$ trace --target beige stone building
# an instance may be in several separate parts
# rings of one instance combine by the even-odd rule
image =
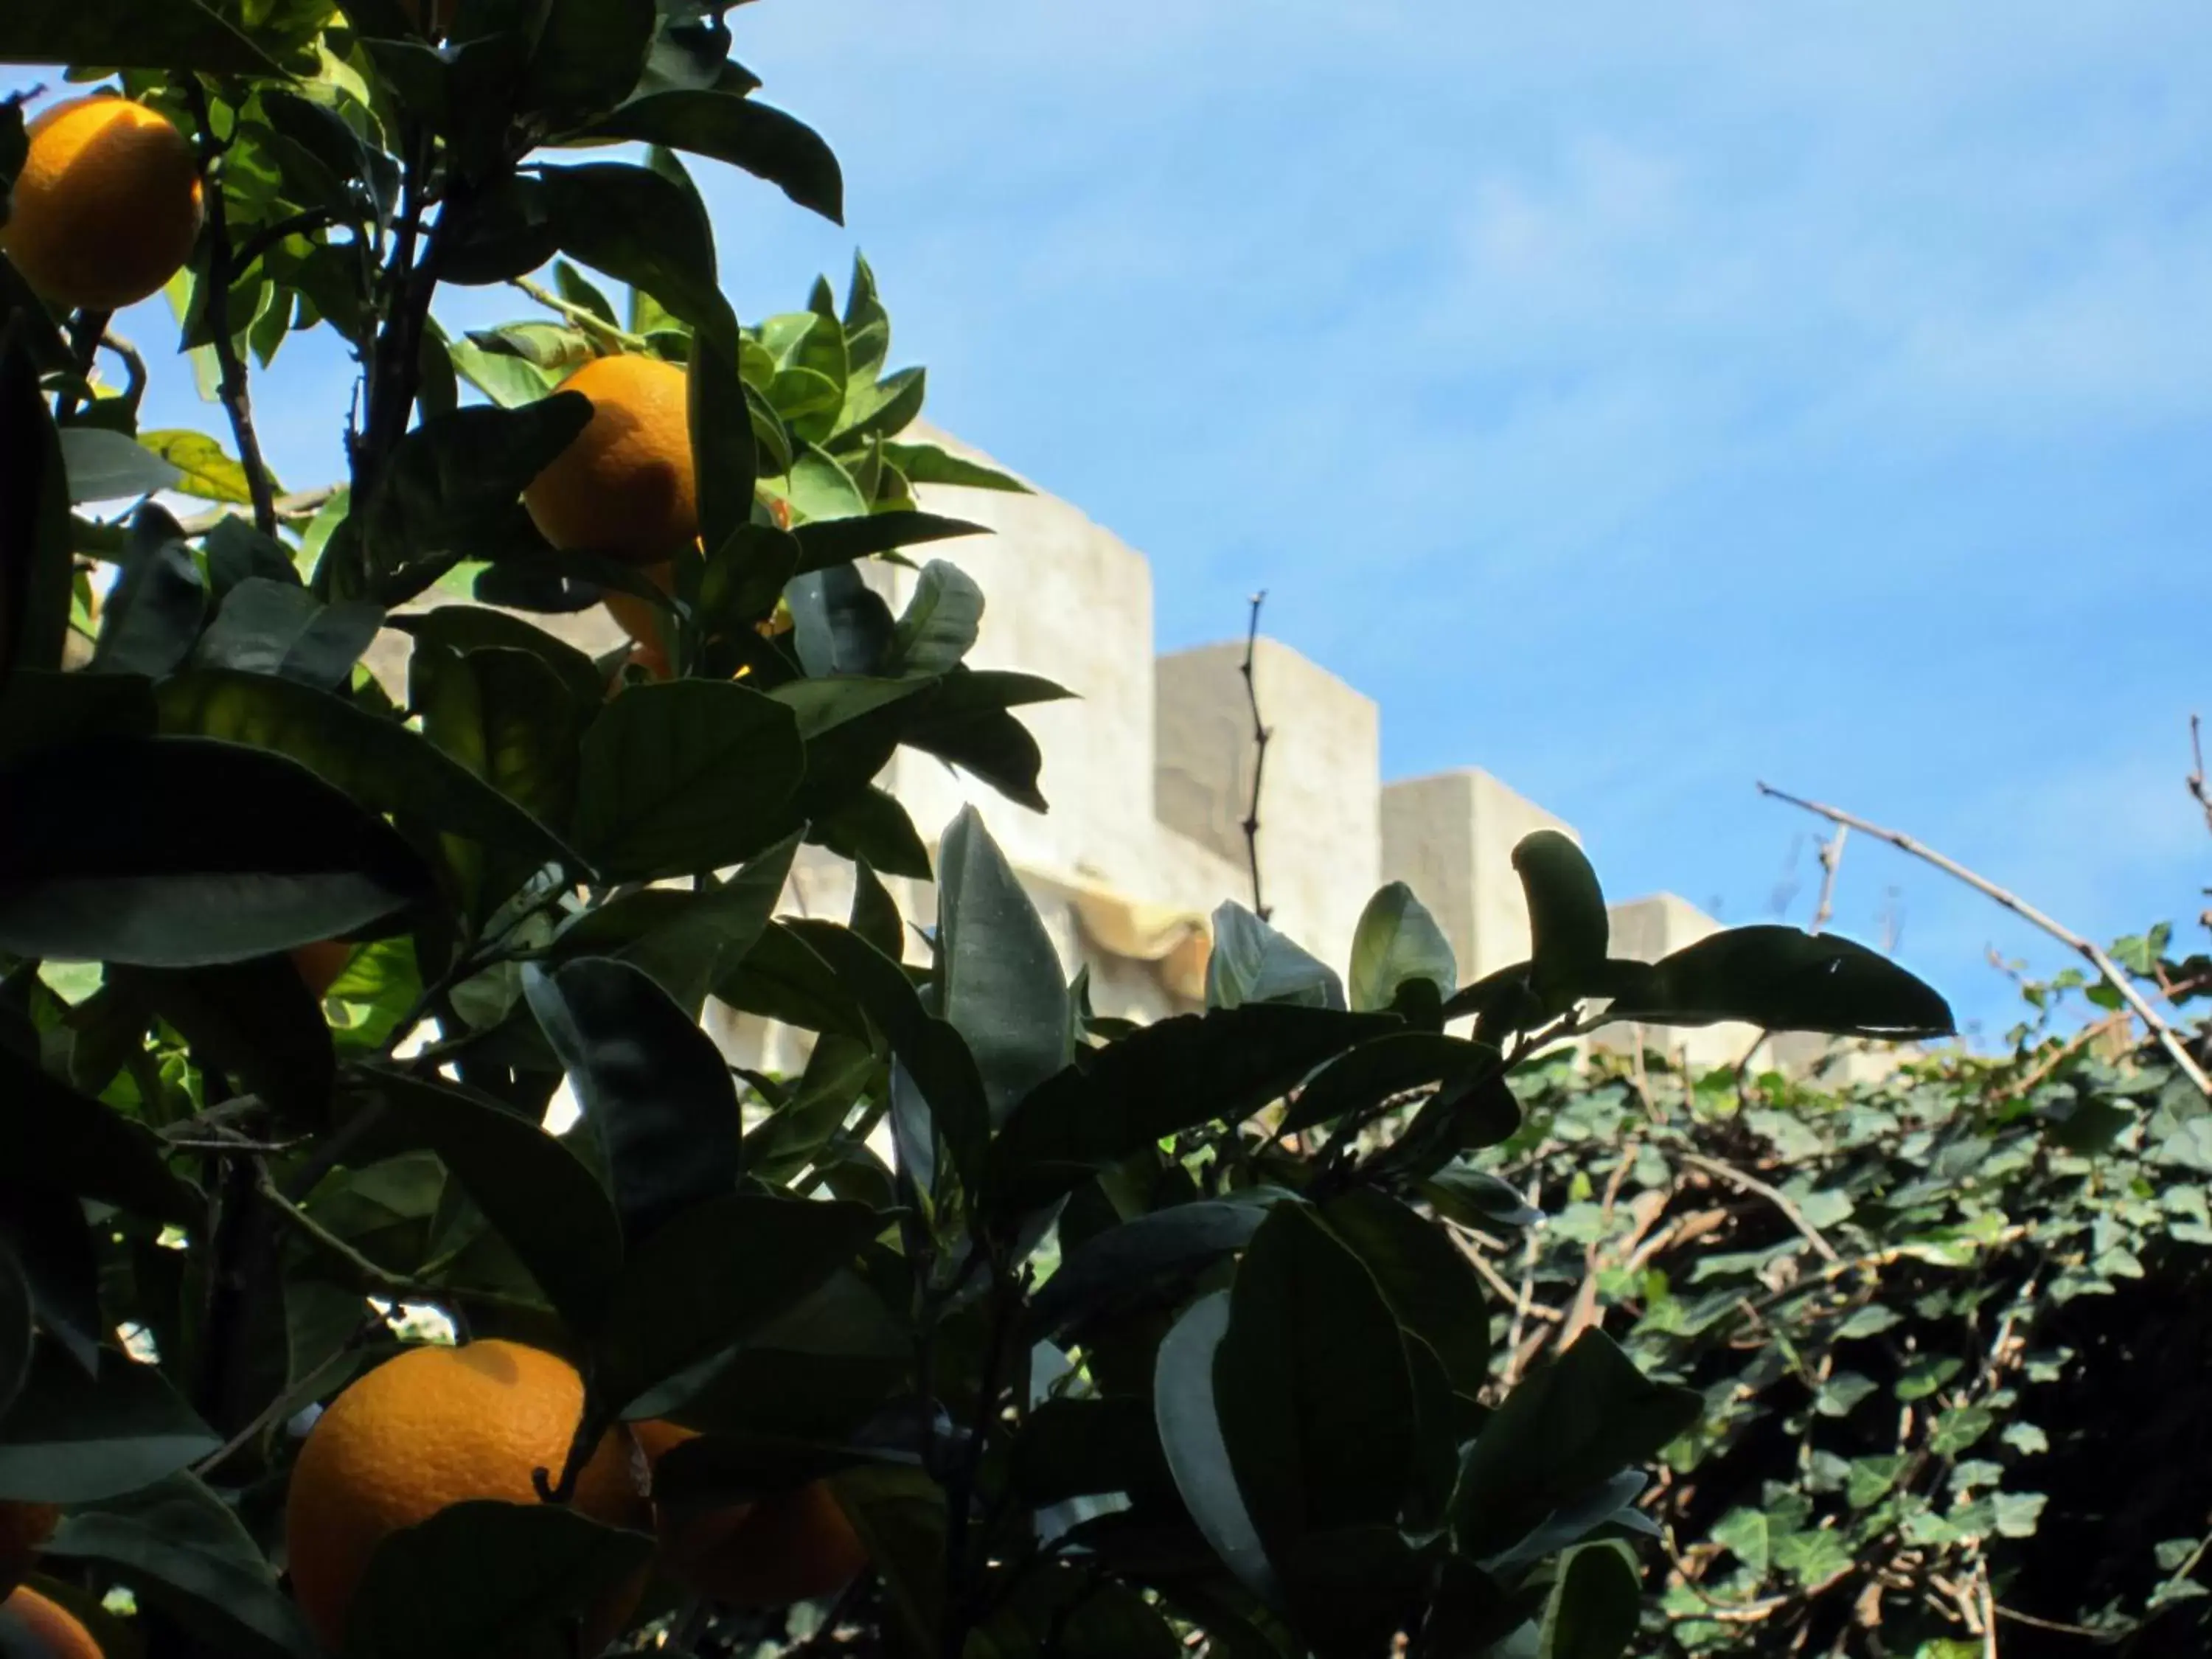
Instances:
[[[926,753],[901,750],[881,779],[930,841],[972,801],[1033,894],[1069,973],[1086,963],[1098,1012],[1147,1018],[1202,1005],[1210,915],[1224,900],[1252,900],[1244,831],[1255,753],[1242,639],[1163,655],[1155,652],[1152,578],[1147,559],[1072,504],[1052,495],[925,486],[924,507],[988,526],[995,533],[930,547],[977,580],[988,603],[971,665],[1045,674],[1076,695],[1020,711],[1040,744],[1048,814],[1033,813]],[[1381,883],[1403,879],[1436,916],[1455,951],[1462,981],[1527,957],[1530,935],[1511,849],[1530,830],[1573,827],[1474,767],[1395,781],[1381,775],[1381,710],[1374,701],[1287,646],[1261,635],[1255,653],[1255,691],[1271,732],[1259,805],[1259,874],[1275,926],[1341,972],[1361,910]],[[1675,895],[1661,893],[1612,907],[1614,954],[1652,960],[1714,931],[1719,924]],[[806,848],[783,901],[787,912],[842,918],[852,897],[849,866]],[[1718,1027],[1690,1032],[1643,1033],[1647,1044],[1704,1066],[1738,1064],[1759,1036],[1748,1028]],[[748,1064],[796,1065],[803,1036],[722,1012],[717,1037]],[[611,621],[598,609],[550,623],[595,654],[621,642]],[[914,572],[878,562],[865,572],[897,613],[912,592]],[[925,927],[935,919],[928,884],[893,883],[904,915]],[[914,434],[999,465],[949,434],[921,428]],[[1778,1057],[1802,1067],[1822,1049],[1801,1044]],[[1625,1046],[1638,1035],[1620,1028],[1599,1038]]]

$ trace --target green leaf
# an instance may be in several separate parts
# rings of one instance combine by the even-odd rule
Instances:
[[[377,568],[386,569],[443,552],[483,557],[502,550],[520,490],[573,442],[591,419],[591,403],[578,392],[560,392],[514,409],[474,404],[429,417],[401,439],[383,473],[365,520],[368,543]]]
[[[524,110],[556,119],[591,116],[615,107],[630,93],[643,72],[658,21],[654,0],[553,0],[531,54],[520,96]]]
[[[76,426],[60,429],[59,439],[68,484],[68,500],[74,504],[136,498],[177,487],[184,477],[179,468],[128,435],[94,427]]]
[[[1563,1355],[1527,1376],[1492,1414],[1462,1459],[1461,1482],[1455,1502],[1455,1524],[1463,1552],[1480,1557],[1502,1549],[1542,1521],[1545,1514],[1656,1453],[1698,1419],[1700,1396],[1683,1389],[1652,1382],[1603,1333],[1588,1329]]]
[[[231,589],[191,654],[198,665],[283,677],[325,690],[338,690],[349,684],[352,670],[384,623],[384,611],[374,605],[354,600],[325,606],[299,585],[257,576],[242,580]]]
[[[927,396],[926,371],[920,368],[907,368],[874,383],[865,378],[872,368],[855,363],[848,385],[834,436],[840,450],[878,435],[888,437],[907,428],[920,414]]]
[[[1283,1004],[1339,1010],[1346,1007],[1342,983],[1334,970],[1239,904],[1225,901],[1212,915],[1213,945],[1207,965],[1206,1000],[1210,1008],[1233,1009],[1250,1004]]]
[[[606,957],[581,957],[550,972],[526,964],[522,980],[528,1004],[569,1077],[584,1115],[601,1148],[626,1237],[633,1249],[688,1209],[732,1192],[738,1182],[741,1127],[736,1093],[726,1064],[712,1040],[642,969]]]
[[[718,288],[712,233],[696,198],[682,186],[650,168],[619,162],[545,168],[538,177],[546,213],[562,251],[582,264],[648,292],[672,313],[735,353],[738,332],[734,314]]]
[[[41,393],[39,371],[27,340],[30,326],[25,312],[12,311],[13,319],[0,326],[0,453],[9,457],[9,485],[0,495],[0,691],[4,691],[15,668],[55,672],[62,666],[73,580],[73,550],[64,462],[58,434]]]
[[[1322,1218],[1364,1264],[1400,1325],[1434,1350],[1455,1391],[1473,1397],[1486,1385],[1490,1345],[1489,1316],[1478,1273],[1442,1229],[1375,1188],[1354,1188],[1326,1202]]]
[[[1573,1548],[1562,1558],[1559,1574],[1543,1616],[1539,1646],[1541,1659],[1620,1659],[1636,1636],[1641,1606],[1642,1580],[1632,1553],[1620,1543],[1602,1540]]]
[[[884,1227],[885,1222],[866,1206],[842,1201],[817,1201],[745,1194],[714,1198],[683,1212],[630,1254],[606,1326],[597,1340],[601,1380],[611,1401],[625,1403],[729,1346],[806,1297]]]
[[[149,1486],[72,1511],[45,1548],[51,1556],[104,1563],[137,1593],[227,1654],[247,1650],[313,1659],[320,1650],[295,1606],[279,1589],[276,1574],[234,1513],[216,1492],[191,1474],[179,1471]]]
[[[1747,1506],[1732,1509],[1710,1528],[1711,1541],[1729,1550],[1754,1578],[1763,1578],[1768,1571],[1771,1557],[1771,1522],[1765,1511]]]
[[[1004,471],[957,456],[933,444],[886,443],[884,447],[884,458],[915,483],[982,489],[1011,493],[1031,493],[1030,486]]]
[[[1457,965],[1452,948],[1432,916],[1403,882],[1392,882],[1378,890],[1361,914],[1353,940],[1348,989],[1352,1008],[1360,1011],[1390,1008],[1403,985],[1417,980],[1435,985],[1441,998],[1451,995],[1457,985]]]
[[[793,201],[840,225],[843,222],[842,180],[834,154],[814,131],[779,109],[720,92],[682,89],[651,93],[629,102],[587,130],[592,137],[630,139],[671,147],[734,165],[777,185]]]
[[[171,488],[198,499],[240,505],[251,504],[251,490],[242,464],[228,454],[217,441],[203,433],[187,429],[161,429],[139,432],[137,443],[174,469],[179,476]]]
[[[854,891],[847,926],[891,960],[900,961],[904,956],[905,928],[894,898],[864,858],[855,861]]]
[[[793,620],[792,643],[807,675],[813,679],[878,674],[890,643],[894,626],[887,606],[850,566],[840,566],[793,578],[785,592]]]
[[[912,546],[972,535],[994,533],[986,526],[922,512],[896,510],[889,512],[826,519],[799,525],[792,532],[801,548],[800,574]]]
[[[1046,1203],[1167,1135],[1210,1121],[1237,1122],[1281,1095],[1317,1066],[1361,1041],[1397,1028],[1391,1017],[1259,1003],[1231,1011],[1178,1016],[1146,1026],[1046,1081],[1014,1109],[991,1148],[990,1182],[994,1204],[1003,1212],[1027,1210]]]
[[[73,1504],[96,1501],[142,1488],[216,1449],[220,1442],[155,1370],[112,1350],[103,1352],[96,1377],[90,1379],[54,1345],[42,1343],[34,1351],[30,1373],[11,1410],[0,1422],[0,1498]]]
[[[1215,1553],[1242,1583],[1270,1605],[1280,1605],[1282,1592],[1232,1464],[1224,1428],[1219,1386],[1220,1352],[1231,1326],[1231,1294],[1217,1291],[1198,1299],[1181,1316],[1160,1346],[1154,1374],[1153,1406],[1161,1444],[1183,1504]]]
[[[1154,1295],[1160,1276],[1194,1272],[1245,1246],[1263,1219],[1276,1194],[1256,1193],[1237,1200],[1206,1200],[1179,1205],[1137,1218],[1092,1236],[1069,1250],[1032,1300],[1028,1323],[1031,1336],[1047,1341],[1121,1304],[1140,1302]]]
[[[175,0],[152,13],[112,4],[85,4],[82,0],[12,0],[0,24],[0,63],[58,65],[97,64],[117,69],[178,70],[224,74],[275,75],[278,69],[247,37],[202,0]]]
[[[749,526],[755,499],[757,451],[747,401],[733,347],[708,331],[697,339],[687,374],[689,420],[702,544],[707,549],[721,550]]]
[[[1408,1091],[1441,1083],[1447,1093],[1462,1086],[1480,1069],[1499,1064],[1498,1051],[1486,1045],[1425,1031],[1395,1031],[1354,1048],[1327,1064],[1305,1084],[1276,1128],[1278,1138],[1314,1126],[1330,1123]]]
[[[1421,1183],[1421,1195],[1438,1213],[1470,1227],[1528,1226],[1543,1219],[1543,1212],[1529,1205],[1522,1192],[1493,1174],[1460,1164],[1440,1170]]]
[[[120,994],[159,1014],[186,1038],[199,1065],[222,1072],[270,1103],[285,1121],[301,1127],[319,1127],[327,1121],[337,1060],[320,1006],[289,957],[280,955],[187,970],[110,968],[109,980]]]
[[[1941,994],[1880,954],[1832,933],[1810,935],[1788,927],[1759,924],[1715,933],[1652,964],[1647,983],[1610,1006],[1608,1018],[1692,1026],[1735,1020],[1768,1029],[1908,1039],[1949,1035],[1954,1028],[1951,1010]]]
[[[160,677],[177,667],[191,651],[202,627],[207,603],[206,584],[175,520],[156,506],[139,507],[131,524],[127,563],[105,607],[91,665],[98,671]]]
[[[864,860],[885,874],[928,881],[933,877],[929,854],[904,806],[885,791],[868,785],[833,806],[813,811],[808,837],[848,860]]]
[[[575,833],[579,844],[611,879],[652,879],[731,866],[759,852],[791,827],[787,807],[806,765],[796,721],[787,708],[736,684],[685,680],[632,687],[610,702],[585,734]]]
[[[167,737],[81,744],[46,751],[0,769],[0,793],[12,806],[0,819],[0,947],[32,957],[179,968],[237,961],[369,927],[428,895],[432,880],[419,858],[393,830],[299,764],[276,754],[204,738]]]
[[[153,1134],[40,1069],[35,1063],[0,1042],[0,1169],[37,1171],[40,1181],[73,1195],[112,1205],[128,1212],[166,1221],[196,1221],[204,1217],[204,1199],[167,1169]]]
[[[867,1042],[872,1033],[860,1005],[836,972],[785,921],[773,921],[743,957],[722,973],[714,987],[716,997],[735,1009],[811,1030]]]
[[[788,1097],[769,1118],[745,1135],[743,1157],[746,1167],[761,1180],[783,1185],[820,1155],[843,1127],[855,1103],[877,1076],[881,1066],[872,1047],[849,1037],[831,1034],[817,1039],[804,1071]]]
[[[605,699],[605,684],[589,656],[575,647],[519,617],[481,605],[447,605],[422,612],[392,617],[387,624],[416,639],[465,653],[486,649],[527,651],[546,663],[580,705],[589,707]]]
[[[345,1659],[477,1659],[489,1652],[575,1652],[574,1626],[643,1569],[653,1553],[650,1536],[605,1527],[562,1506],[471,1500],[450,1505],[422,1522],[393,1534],[377,1547],[354,1599],[344,1648]]]
[[[1071,1025],[1063,969],[1036,909],[973,806],[964,807],[942,837],[939,861],[939,899],[938,966],[943,1016],[961,1035],[976,1060],[994,1124],[1002,1122],[1019,1101],[1073,1060]]]
[[[220,738],[294,760],[375,811],[404,816],[441,830],[537,861],[556,860],[578,869],[585,861],[549,827],[421,735],[394,720],[294,681],[223,670],[198,670],[165,683],[157,694],[163,731]]]
[[[1511,855],[1526,895],[1532,938],[1532,986],[1550,1012],[1558,1012],[1597,988],[1609,941],[1609,920],[1596,875],[1578,845],[1559,830],[1540,830],[1520,840]]]
[[[500,408],[514,409],[541,401],[553,392],[562,376],[519,356],[488,349],[471,337],[451,339],[446,346],[455,372]]]
[[[34,1330],[32,1290],[17,1253],[4,1237],[0,1237],[0,1419],[4,1418],[28,1378],[32,1363]]]
[[[612,1203],[599,1179],[565,1143],[533,1121],[468,1090],[374,1068],[356,1076],[364,1109],[379,1113],[362,1141],[362,1164],[417,1150],[434,1152],[523,1264],[551,1304],[580,1331],[592,1330],[604,1317],[619,1273],[623,1235]]]
[[[893,630],[882,672],[890,675],[943,672],[958,665],[977,641],[985,601],[981,586],[955,566],[935,559],[923,566],[912,596]]]

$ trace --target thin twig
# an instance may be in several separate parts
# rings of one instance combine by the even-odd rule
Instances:
[[[1825,805],[1798,798],[1762,782],[1757,785],[1761,793],[1877,837],[1960,879],[2081,955],[2130,1006],[2155,1035],[2178,1067],[2201,1092],[2212,1097],[2212,1079],[2196,1061],[2172,1026],[2155,1012],[2136,988],[2129,975],[2099,947],[2017,896],[1954,861],[1906,836]]]
[[[1832,837],[1820,843],[1818,857],[1823,873],[1816,909],[1808,931],[1817,935],[1833,916],[1833,902],[1842,854],[1850,826],[1838,823]]]
[[[1999,1603],[1992,1603],[1992,1610],[1996,1619],[2053,1632],[2076,1636],[2109,1642],[2118,1632],[2045,1619],[2018,1611]]]
[[[1474,1267],[1478,1273],[1498,1297],[1506,1304],[1516,1304],[1518,1298],[1517,1291],[1475,1246],[1474,1242],[1456,1223],[1449,1224],[1452,1236],[1460,1247],[1461,1254]],[[1555,1323],[1560,1322],[1565,1316],[1559,1311],[1540,1303],[1531,1306],[1528,1311],[1535,1317]]]
[[[229,323],[229,288],[234,276],[221,162],[226,146],[216,137],[204,90],[196,76],[185,76],[185,88],[201,137],[201,161],[209,252],[208,269],[202,279],[205,316],[219,369],[218,392],[230,422],[252,501],[255,527],[264,536],[274,538],[277,532],[273,490],[252,418],[247,374]]]
[[[2212,789],[2209,791],[2201,737],[2201,718],[2192,712],[2190,721],[2193,769],[2186,781],[2190,793],[2203,811],[2209,828],[2212,828]]]
[[[133,343],[109,329],[103,331],[100,343],[123,360],[127,381],[123,394],[124,401],[135,410],[137,406],[148,380],[148,371],[142,354]]]
[[[423,1290],[413,1278],[382,1267],[315,1220],[307,1212],[285,1197],[264,1170],[261,1171],[256,1183],[259,1195],[272,1212],[322,1250],[340,1261],[380,1291],[395,1296],[423,1295]]]
[[[1677,1154],[1680,1161],[1771,1201],[1826,1261],[1833,1265],[1843,1261],[1839,1254],[1805,1216],[1797,1205],[1778,1188],[1723,1162],[1686,1152]]]
[[[274,497],[272,504],[275,514],[279,521],[295,522],[309,520],[345,485],[332,484]],[[185,536],[196,536],[211,530],[232,514],[228,507],[219,507],[179,520],[179,528]]]
[[[1248,809],[1242,828],[1246,840],[1255,915],[1263,921],[1269,919],[1270,910],[1263,900],[1258,837],[1261,826],[1259,814],[1265,759],[1273,732],[1264,723],[1256,692],[1255,667],[1257,631],[1267,591],[1261,590],[1250,596],[1247,648],[1240,671],[1245,682],[1254,730],[1254,767]]]
[[[585,306],[568,301],[526,276],[509,279],[509,285],[590,333],[626,351],[642,352],[649,347],[645,337],[620,329]]]
[[[65,384],[56,397],[55,418],[58,423],[67,423],[78,408],[81,391],[88,391],[98,346],[104,337],[112,312],[106,309],[94,309],[78,312],[70,335],[74,379]]]
[[[1507,1338],[1508,1358],[1502,1382],[1508,1390],[1517,1382],[1524,1362],[1521,1347],[1522,1330],[1532,1306],[1534,1279],[1540,1246],[1537,1228],[1530,1227],[1524,1249],[1523,1270]],[[1525,1200],[1531,1209],[1540,1208],[1540,1175],[1532,1174]]]

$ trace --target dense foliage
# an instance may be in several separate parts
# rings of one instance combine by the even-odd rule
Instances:
[[[1780,927],[1736,929],[1652,965],[1612,959],[1596,877],[1563,836],[1522,844],[1533,957],[1463,988],[1440,932],[1403,887],[1378,894],[1341,975],[1231,905],[1218,916],[1206,1011],[1135,1030],[1095,1018],[975,812],[928,844],[873,778],[907,744],[1038,809],[1038,750],[1012,711],[1057,688],[966,665],[982,597],[951,563],[931,563],[896,618],[856,568],[973,528],[920,510],[915,485],[1008,483],[904,434],[923,398],[919,371],[885,374],[890,325],[865,265],[845,301],[743,326],[716,283],[713,235],[678,154],[754,171],[817,212],[840,210],[836,163],[809,128],[756,100],[719,6],[694,0],[16,0],[0,18],[0,57],[106,75],[191,138],[205,217],[171,295],[228,434],[138,430],[144,362],[89,308],[62,315],[0,264],[0,1516],[27,1538],[64,1512],[17,1603],[75,1608],[115,1654],[577,1654],[604,1639],[710,1654],[789,1647],[954,1656],[1374,1653],[1613,1659],[1635,1639],[1644,1464],[1697,1421],[1700,1396],[1650,1377],[1595,1328],[1494,1388],[1489,1301],[1443,1218],[1486,1212],[1499,1189],[1467,1156],[1522,1133],[1512,1077],[1595,1017],[1915,1036],[1949,1029],[1942,999],[1869,951]],[[608,352],[684,365],[688,417],[640,466],[681,465],[698,537],[648,549],[552,545],[523,495],[601,415],[562,372]],[[338,488],[284,495],[266,473],[252,427],[252,372],[307,327],[336,329],[362,363]],[[715,1588],[676,1541],[690,1521],[746,1525],[806,1504],[810,1526],[854,1534],[870,1568],[844,1589]],[[451,1502],[375,1540],[364,1578],[295,1600],[302,1529],[349,1528],[434,1460]],[[737,1074],[697,1024],[709,997],[816,1034],[799,1077]],[[595,664],[526,617],[616,598],[645,617],[657,656]],[[309,1516],[294,1477],[319,1446],[378,1444],[372,1396],[433,1414],[501,1387],[475,1420],[391,1438],[388,1465],[321,1456]],[[856,861],[848,921],[772,916],[803,843]],[[441,286],[516,282],[549,314],[461,336],[434,320]],[[658,1535],[583,1497],[649,1458]],[[0,131],[0,178],[53,191],[12,106]],[[935,926],[909,930],[880,875],[933,876]],[[94,504],[167,491],[242,511],[96,516]],[[360,661],[396,632],[408,647],[397,698]],[[557,1134],[545,1115],[565,1078],[582,1115]],[[425,1353],[442,1326],[483,1363]],[[526,1449],[562,1401],[552,1449]]]
[[[1559,1069],[1523,1097],[1528,1117],[1496,1166],[1517,1193],[1550,1213],[1540,1231],[1518,1231],[1534,1211],[1462,1212],[1502,1302],[1502,1379],[1595,1322],[1655,1373],[1697,1389],[1705,1401],[1698,1428],[1670,1448],[1646,1509],[1666,1529],[1665,1651],[1881,1654],[1978,1659],[1991,1624],[2005,1654],[2083,1653],[2094,1638],[2136,1654],[2206,1651],[2212,1449],[2202,1407],[2212,1393],[2212,1109],[2156,1047],[2127,1054],[2109,1019],[2062,1040],[2050,1030],[2078,975],[2026,990],[2036,1012],[1998,1061],[1947,1054],[1859,1087],[1615,1064],[1596,1078]],[[2114,953],[2151,974],[2160,939],[2126,941]],[[2169,988],[2197,978],[2185,964],[2166,963]]]

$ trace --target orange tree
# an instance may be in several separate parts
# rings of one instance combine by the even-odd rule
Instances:
[[[1219,913],[1206,1012],[1134,1030],[1096,1016],[975,814],[928,844],[873,777],[909,744],[1039,810],[1037,748],[1012,711],[1057,688],[966,665],[982,598],[952,565],[932,562],[895,617],[857,568],[974,528],[921,510],[916,485],[1017,486],[905,434],[924,395],[920,370],[885,373],[890,326],[871,278],[749,327],[725,299],[690,164],[737,165],[836,217],[838,167],[811,130],[760,101],[711,0],[14,0],[0,18],[0,57],[106,86],[106,102],[0,118],[0,179],[15,185],[0,272],[0,1582],[8,1650],[289,1656],[675,1650],[1123,1655],[1619,1654],[1638,1617],[1639,1474],[1698,1407],[1593,1332],[1502,1395],[1488,1380],[1491,1309],[1441,1221],[1503,1201],[1472,1155],[1514,1131],[1514,1071],[1604,1016],[1902,1035],[1948,1029],[1942,1000],[1866,951],[1776,928],[1740,929],[1653,966],[1610,960],[1597,881],[1564,838],[1524,843],[1533,960],[1463,988],[1438,928],[1401,886],[1378,894],[1341,976],[1233,905]],[[255,439],[252,372],[306,328],[334,329],[360,362],[339,486],[281,492]],[[105,316],[166,281],[228,434],[138,429],[144,368]],[[798,1076],[735,1072],[698,1024],[709,998],[814,1034]],[[848,921],[772,914],[803,842],[854,861]],[[514,282],[543,309],[506,327],[449,333],[433,315],[441,289]],[[529,617],[606,601],[643,647],[597,663]],[[933,877],[937,924],[909,934],[882,876]],[[398,699],[360,660],[397,635],[407,648]],[[546,1127],[564,1077],[581,1115]]]

